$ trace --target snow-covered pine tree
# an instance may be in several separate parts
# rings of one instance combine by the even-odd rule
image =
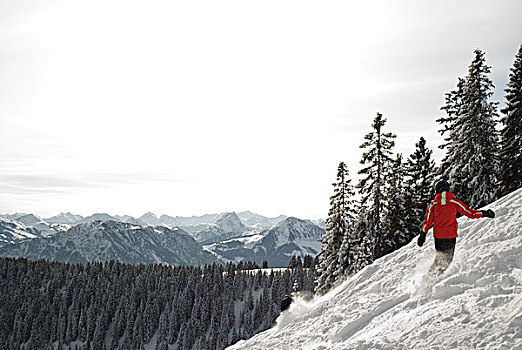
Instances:
[[[480,207],[493,201],[496,197],[496,181],[498,169],[498,134],[495,128],[497,113],[497,103],[489,101],[493,93],[494,86],[488,75],[490,71],[490,67],[486,65],[484,54],[480,49],[476,49],[474,59],[469,67],[468,74],[465,79],[459,79],[458,89],[446,95],[446,105],[441,108],[448,113],[449,118],[442,118],[438,120],[443,126],[441,134],[449,130],[448,143],[442,146],[447,147],[447,152],[438,173],[451,182],[454,192],[464,201],[473,207]]]
[[[393,164],[391,173],[386,178],[386,190],[385,205],[386,209],[383,222],[382,233],[381,255],[384,256],[405,245],[412,239],[406,223],[406,215],[408,211],[406,207],[406,198],[407,192],[404,186],[404,165],[402,161],[402,155],[398,154]]]
[[[340,162],[337,171],[337,178],[335,183],[333,183],[334,193],[330,198],[330,208],[326,222],[326,230],[321,242],[325,244],[319,253],[319,260],[316,292],[320,294],[324,294],[332,287],[336,280],[336,272],[338,269],[338,254],[348,225],[348,221],[352,217],[346,216],[353,214],[350,208],[351,202],[351,198],[354,194],[350,182],[348,170],[344,162]]]
[[[501,132],[501,151],[500,155],[501,163],[501,170],[499,175],[500,181],[500,195],[503,196],[517,189],[522,187],[522,44],[517,54],[509,77],[509,81],[505,90],[506,94],[506,106],[501,111],[504,115],[501,120],[504,126]]]
[[[418,232],[421,224],[424,218],[425,211],[433,196],[433,187],[434,181],[435,163],[432,158],[432,151],[426,147],[426,141],[422,136],[417,144],[416,142],[416,149],[409,157],[406,163],[406,177],[405,186],[408,192],[405,194],[407,202],[406,223],[410,237],[410,241]]]
[[[390,172],[393,161],[391,157],[393,148],[395,144],[393,139],[397,136],[392,133],[383,133],[382,129],[386,122],[381,113],[377,113],[372,125],[373,131],[364,136],[366,141],[359,147],[366,150],[363,154],[360,163],[366,166],[358,172],[364,176],[357,185],[361,195],[361,210],[366,213],[367,217],[363,218],[359,215],[361,222],[366,224],[366,228],[359,225],[359,230],[358,235],[369,235],[369,244],[373,245],[372,252],[374,260],[381,256],[382,228],[382,222],[384,205],[385,187],[385,178]]]
[[[358,248],[357,244],[358,242],[355,229],[356,219],[357,216],[354,207],[354,201],[353,199],[355,194],[354,189],[349,178],[348,170],[346,168],[345,180],[343,184],[344,188],[343,220],[344,226],[342,241],[337,256],[336,270],[334,272],[335,283],[341,281],[346,275],[350,275],[352,270],[352,266],[355,262],[356,252]]]

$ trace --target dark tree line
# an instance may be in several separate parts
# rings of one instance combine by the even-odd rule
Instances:
[[[287,267],[290,269],[300,269],[298,268],[310,269],[315,267],[314,257],[310,256],[312,255],[307,254],[302,259],[300,255],[293,255]]]
[[[154,344],[156,349],[165,350],[171,345],[176,345],[178,349],[221,349],[271,327],[280,313],[280,303],[284,294],[290,294],[295,288],[299,291],[313,291],[315,270],[298,267],[281,271],[244,270],[246,264],[209,265],[204,267],[169,267],[161,265],[130,265],[113,262],[76,265],[19,259],[0,259],[0,294],[3,300],[0,309],[0,349],[52,349],[56,348],[79,349],[143,349],[145,344]]]
[[[491,70],[485,62],[485,55],[480,49],[476,49],[466,77],[458,79],[457,88],[446,94],[446,104],[441,108],[447,115],[436,120],[443,127],[439,132],[445,137],[444,143],[438,147],[446,150],[446,155],[438,167],[434,163],[431,150],[426,147],[426,140],[421,136],[413,153],[404,162],[402,154],[393,155],[395,134],[385,131],[386,119],[378,112],[372,124],[372,130],[365,137],[360,147],[363,151],[361,162],[363,167],[358,173],[363,177],[355,187],[361,199],[356,203],[353,198],[355,192],[352,188],[345,163],[341,162],[338,167],[337,180],[333,185],[334,193],[330,199],[330,208],[325,235],[322,241],[324,245],[318,256],[318,272],[316,292],[323,293],[377,259],[398,249],[411,241],[418,233],[426,208],[434,194],[433,187],[435,180],[446,179],[452,184],[452,191],[472,207],[478,208],[493,202],[498,198],[522,187],[522,45],[515,59],[506,90],[506,106],[501,111],[504,115],[500,120],[497,111],[498,102],[490,101],[494,86],[489,77]],[[496,125],[501,122],[503,127],[499,132]]]

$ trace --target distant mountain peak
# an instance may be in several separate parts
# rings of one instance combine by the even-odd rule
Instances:
[[[299,240],[304,240],[320,238],[322,234],[322,229],[310,221],[292,217],[288,217],[267,230],[266,236],[272,235],[278,247],[279,246]]]
[[[152,226],[164,226],[164,224],[155,214],[151,212],[147,212],[137,219],[142,222],[143,222],[147,225]]]
[[[33,226],[39,223],[44,222],[41,218],[33,214],[27,214],[16,219],[16,221],[20,222],[29,227],[32,226]]]
[[[65,212],[63,212],[55,216],[45,219],[47,222],[51,223],[72,224],[73,224],[82,220],[84,216],[73,214],[70,212],[63,213]]]
[[[228,233],[232,232],[237,233],[244,233],[247,229],[242,222],[238,215],[234,212],[226,212],[216,221],[216,225],[221,228],[224,232]]]

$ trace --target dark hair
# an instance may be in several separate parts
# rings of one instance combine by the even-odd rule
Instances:
[[[446,192],[450,190],[450,185],[445,179],[438,181],[435,186],[435,191],[438,195],[438,193]]]

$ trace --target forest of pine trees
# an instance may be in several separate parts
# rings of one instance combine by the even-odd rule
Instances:
[[[364,151],[360,162],[363,167],[359,172],[361,178],[356,187],[359,196],[356,204],[346,165],[341,161],[337,174],[323,241],[324,245],[317,259],[318,272],[315,291],[322,294],[375,260],[409,243],[418,233],[426,209],[434,194],[433,188],[435,181],[445,179],[452,185],[451,190],[462,200],[473,208],[480,208],[513,191],[522,187],[522,45],[515,58],[506,91],[506,101],[500,120],[497,110],[498,102],[491,101],[494,86],[489,77],[492,68],[486,64],[484,52],[476,48],[467,76],[459,78],[456,88],[445,95],[445,105],[440,108],[447,114],[436,121],[443,127],[439,131],[444,137],[444,143],[438,146],[447,152],[440,165],[436,166],[425,139],[421,136],[413,153],[404,161],[402,154],[393,154],[395,134],[385,130],[387,120],[381,113],[377,114],[360,148]]]
[[[0,259],[0,293],[3,305],[0,309],[0,348],[33,350],[52,349],[84,349],[105,350],[107,345],[109,349],[144,349],[144,345],[148,344],[159,350],[167,350],[169,346],[175,344],[177,349],[221,349],[271,327],[280,313],[280,303],[285,294],[304,291],[313,292],[315,269],[299,266],[281,271],[243,270],[245,264],[210,265],[203,267],[171,267],[160,265],[141,265],[137,266],[113,262],[78,265],[40,261],[35,262],[24,259]]]

